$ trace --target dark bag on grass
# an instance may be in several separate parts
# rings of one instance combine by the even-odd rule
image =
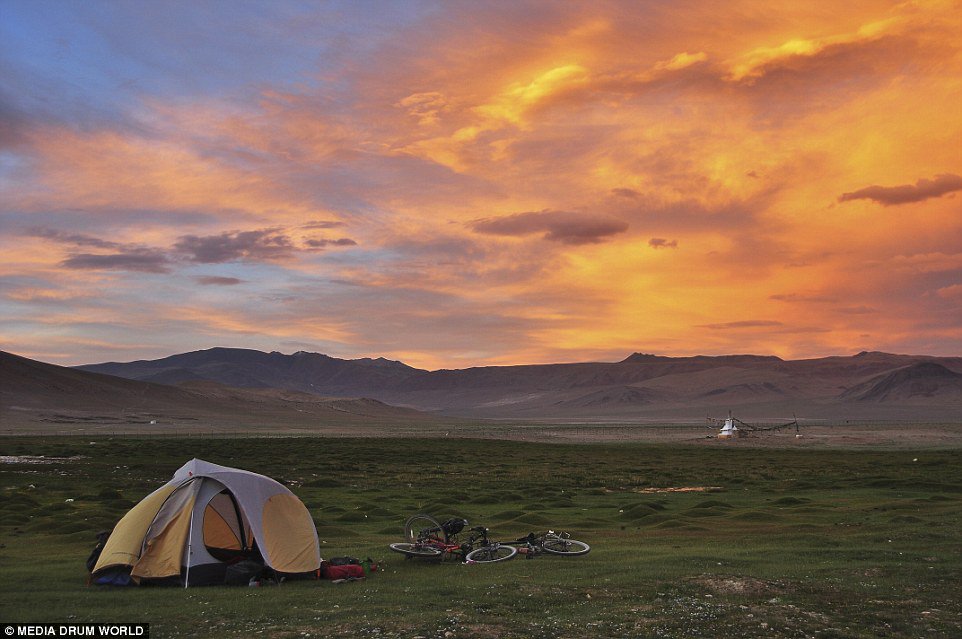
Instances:
[[[241,586],[248,586],[252,579],[259,579],[265,568],[264,564],[251,560],[243,560],[228,566],[226,571],[224,584],[228,585]]]
[[[449,537],[459,534],[467,524],[467,520],[460,518],[452,518],[442,523],[441,526],[445,534]]]
[[[110,535],[109,531],[102,531],[97,534],[97,543],[86,560],[86,565],[88,572],[92,572],[98,561],[106,542]]]
[[[102,570],[91,576],[89,582],[91,584],[101,586],[131,586],[136,585],[130,576],[130,566],[114,566]]]
[[[358,565],[362,562],[360,560],[354,557],[346,556],[341,557],[334,557],[329,559],[322,562],[322,568],[324,564],[331,566]]]

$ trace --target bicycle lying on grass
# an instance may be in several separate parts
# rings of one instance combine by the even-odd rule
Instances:
[[[492,541],[488,538],[488,529],[482,526],[476,526],[468,530],[467,538],[463,541],[459,541],[458,536],[469,523],[465,519],[450,519],[442,523],[425,514],[411,516],[404,524],[405,541],[389,544],[391,550],[398,552],[409,558],[427,558],[442,559],[447,555],[459,556],[464,562],[488,563],[512,559],[519,552],[516,547]]]
[[[488,529],[482,526],[470,527],[466,541],[459,541],[458,536],[469,523],[461,518],[450,519],[442,523],[427,514],[417,514],[406,520],[404,529],[405,541],[390,544],[390,548],[410,558],[416,557],[442,559],[448,555],[460,556],[461,561],[487,563],[512,559],[520,553],[531,559],[542,553],[570,557],[587,555],[591,547],[585,542],[572,539],[568,533],[549,530],[541,533],[531,533],[514,541],[502,542],[493,541],[488,538]]]
[[[591,548],[587,543],[570,538],[569,534],[565,532],[556,532],[550,530],[539,534],[531,533],[525,537],[512,541],[501,543],[518,547],[520,552],[530,558],[543,552],[548,554],[571,557],[587,555]]]

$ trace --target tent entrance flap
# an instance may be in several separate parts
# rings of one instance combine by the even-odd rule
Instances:
[[[240,556],[246,556],[251,553],[252,541],[250,525],[233,495],[226,489],[215,494],[207,504],[203,512],[203,542],[207,551],[212,557],[221,561],[230,561]]]

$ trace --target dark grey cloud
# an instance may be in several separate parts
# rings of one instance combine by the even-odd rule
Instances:
[[[356,246],[357,242],[354,240],[349,238],[331,239],[309,239],[305,238],[304,244],[312,248],[323,248],[329,246]]]
[[[132,244],[124,244],[81,233],[68,232],[46,227],[32,227],[25,231],[26,235],[76,247],[85,247],[114,251],[110,253],[72,253],[60,263],[60,267],[83,270],[116,270],[157,273],[169,272],[171,261],[164,252],[158,249]]]
[[[962,190],[962,176],[947,173],[938,175],[932,179],[920,179],[913,185],[908,184],[890,187],[874,185],[853,192],[845,193],[838,197],[839,202],[850,201],[860,199],[870,199],[884,206],[889,206],[917,202],[932,198],[936,198],[951,192]]]
[[[244,282],[244,280],[232,277],[214,276],[200,276],[195,278],[197,282],[203,285],[226,286],[231,286],[240,284]]]
[[[610,236],[625,232],[629,226],[627,222],[611,216],[563,211],[544,210],[537,212],[527,212],[501,217],[477,219],[467,224],[471,229],[480,233],[504,236],[521,236],[539,233],[543,233],[543,239],[572,245],[599,243],[607,240]]]
[[[76,247],[86,247],[111,251],[107,253],[73,253],[60,263],[62,267],[79,269],[130,270],[145,272],[168,272],[176,262],[217,263],[232,261],[273,261],[292,257],[296,252],[318,250],[330,246],[356,246],[357,242],[349,238],[328,239],[324,238],[303,238],[302,245],[296,245],[284,228],[272,228],[249,231],[231,231],[208,236],[183,235],[170,248],[159,248],[133,244],[126,244],[103,239],[87,234],[64,231],[44,226],[36,226],[23,231],[26,235]],[[201,277],[196,280],[203,285],[230,285],[242,282],[234,278]]]
[[[37,237],[65,244],[69,244],[77,246],[85,246],[108,249],[114,249],[122,247],[119,243],[80,233],[71,233],[45,227],[33,227],[26,230],[26,235],[33,237]]]
[[[649,246],[655,249],[668,248],[677,248],[678,244],[677,240],[668,240],[664,238],[651,238],[648,242]]]
[[[290,258],[296,249],[288,236],[277,228],[270,228],[250,231],[234,231],[213,235],[204,236],[188,235],[180,237],[174,245],[174,249],[187,256],[190,261],[202,263],[220,263],[237,260],[266,261]]]
[[[118,253],[106,254],[93,254],[85,253],[72,255],[60,263],[63,268],[86,270],[120,270],[153,273],[164,273],[169,272],[170,260],[161,252],[151,249],[129,249]]]

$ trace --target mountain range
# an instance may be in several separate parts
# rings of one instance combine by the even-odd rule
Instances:
[[[75,367],[79,370],[156,384],[182,386],[202,382],[255,391],[283,390],[327,397],[367,398],[395,406],[464,417],[505,419],[596,420],[697,419],[734,410],[747,417],[776,419],[792,415],[826,419],[911,419],[929,421],[962,421],[962,358],[870,353],[789,361],[772,356],[744,355],[672,357],[635,353],[620,361],[485,367],[428,371],[383,358],[346,360],[304,351],[290,354],[231,348],[213,348],[152,360],[101,363]]]
[[[354,433],[358,427],[379,424],[432,423],[437,417],[410,409],[391,406],[370,398],[332,398],[293,390],[263,386],[239,388],[198,377],[175,384],[154,383],[53,365],[0,351],[0,430],[9,432],[47,430],[91,431],[131,430],[156,431],[197,430],[234,432],[240,430],[284,430],[337,432]]]

